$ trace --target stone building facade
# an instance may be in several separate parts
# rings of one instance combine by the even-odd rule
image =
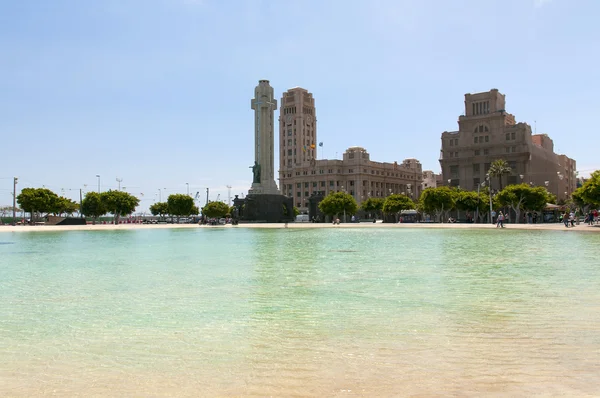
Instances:
[[[502,186],[524,182],[534,186],[545,186],[560,199],[567,199],[576,188],[576,161],[564,155],[554,154],[553,142],[546,134],[533,134],[530,126],[525,123],[517,123],[514,116],[505,111],[505,96],[496,89],[492,91],[465,95],[465,114],[460,116],[458,121],[459,129],[455,131],[442,133],[441,140],[440,164],[442,169],[442,180],[445,185],[459,186],[467,190],[476,190],[478,185],[486,180],[486,175],[492,162],[498,159],[506,160],[512,169],[511,174],[503,178]],[[497,178],[491,178],[492,189],[499,189]]]
[[[389,163],[372,161],[368,152],[363,147],[350,147],[344,153],[342,159],[317,159],[319,144],[317,140],[317,124],[315,103],[312,94],[302,88],[296,87],[282,94],[279,123],[280,153],[279,188],[282,193],[293,198],[295,206],[303,212],[308,211],[310,197],[320,193],[326,196],[331,192],[345,191],[352,195],[359,205],[370,197],[382,198],[394,193],[404,193],[417,199],[422,191],[423,174],[420,162],[415,159],[406,159],[401,163],[393,162]]]

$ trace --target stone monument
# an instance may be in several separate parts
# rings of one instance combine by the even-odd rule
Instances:
[[[254,121],[255,127],[254,131],[255,141],[254,165],[251,167],[253,171],[253,182],[248,194],[280,194],[274,179],[274,112],[277,108],[277,100],[274,99],[274,90],[270,85],[268,80],[260,80],[258,85],[255,89],[255,98],[251,100],[251,107],[254,111]]]
[[[234,204],[241,220],[260,222],[286,222],[294,220],[293,199],[281,194],[277,187],[274,178],[274,112],[277,108],[277,102],[274,98],[274,92],[268,80],[260,80],[255,89],[255,95],[251,102],[251,107],[254,111],[254,135],[255,139],[254,162],[253,166],[248,166],[252,169],[253,177],[252,184],[245,198],[234,198]]]

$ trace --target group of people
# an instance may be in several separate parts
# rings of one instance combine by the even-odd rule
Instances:
[[[576,209],[569,212],[566,211],[562,214],[560,216],[561,221],[564,223],[565,227],[573,227],[579,224],[579,220],[581,215],[580,209]],[[597,223],[598,217],[598,211],[595,209],[587,212],[585,216],[584,222],[589,225],[593,225],[596,220]]]

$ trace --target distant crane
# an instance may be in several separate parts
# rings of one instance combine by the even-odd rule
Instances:
[[[231,192],[232,186],[230,185],[225,186],[228,188],[228,206],[231,206]]]
[[[217,196],[216,201],[218,202],[220,199],[220,192]]]

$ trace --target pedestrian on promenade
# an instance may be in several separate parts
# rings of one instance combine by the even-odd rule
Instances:
[[[566,228],[567,227],[568,229],[569,225],[569,216],[566,211],[562,214],[562,220]]]
[[[498,228],[499,227],[504,228],[503,222],[504,220],[504,214],[500,211],[497,218],[497,223],[496,227]]]

